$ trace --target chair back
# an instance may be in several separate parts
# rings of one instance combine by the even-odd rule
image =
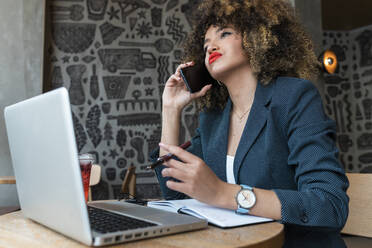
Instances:
[[[93,164],[91,169],[90,180],[89,186],[93,186],[99,183],[100,182],[101,174],[101,169],[100,165],[94,164]]]
[[[89,187],[88,201],[92,201],[92,192],[91,187],[98,184],[100,182],[101,174],[101,169],[100,165],[94,164],[93,163],[91,170],[90,178]]]
[[[350,183],[347,193],[350,199],[349,204],[349,215],[346,223],[344,227],[341,232],[345,234],[358,235],[356,236],[372,237],[372,174],[356,173],[346,173]]]
[[[4,177],[0,177],[0,184],[15,184],[15,177],[13,176],[8,176]]]

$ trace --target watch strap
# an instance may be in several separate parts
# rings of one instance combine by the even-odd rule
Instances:
[[[246,189],[253,190],[253,187],[247,186],[249,185],[242,184],[240,185],[242,189]]]
[[[239,214],[248,214],[249,213],[249,209],[246,209],[239,206],[237,210],[235,212]]]

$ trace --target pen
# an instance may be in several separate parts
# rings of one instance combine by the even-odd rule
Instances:
[[[160,157],[152,164],[148,166],[147,165],[147,169],[153,169],[159,165],[163,164],[166,160],[167,161],[173,157],[173,154],[171,153],[169,153]],[[191,144],[191,143],[192,142],[188,141],[183,144],[179,146],[180,148],[184,149],[188,148]]]

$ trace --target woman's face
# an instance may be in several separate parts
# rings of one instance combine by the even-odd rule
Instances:
[[[242,35],[229,26],[224,28],[216,26],[211,26],[207,31],[205,37],[204,45],[205,59],[205,64],[208,70],[213,77],[218,80],[222,81],[228,77],[230,73],[234,73],[245,68],[249,67],[249,63],[248,58],[245,53],[242,47]]]

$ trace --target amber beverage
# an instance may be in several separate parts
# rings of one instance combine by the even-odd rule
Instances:
[[[86,202],[88,201],[89,189],[90,177],[92,165],[94,162],[94,158],[92,154],[86,153],[87,154],[83,154],[79,155],[79,160],[82,178],[83,185],[85,198]]]

